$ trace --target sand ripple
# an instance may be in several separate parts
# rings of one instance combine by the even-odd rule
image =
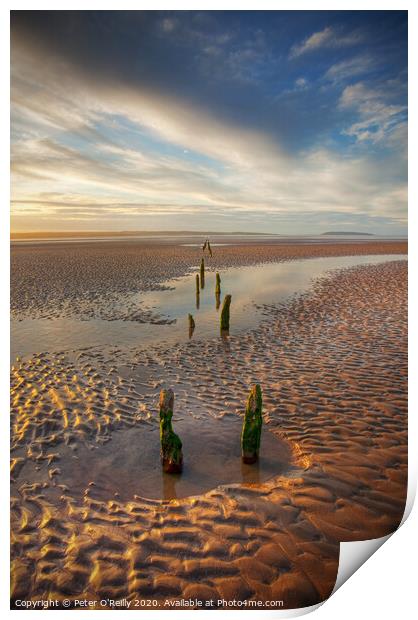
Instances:
[[[166,317],[157,315],[139,304],[137,297],[139,291],[166,290],[168,280],[185,275],[199,263],[201,254],[200,247],[194,248],[175,245],[149,245],[129,240],[120,242],[68,243],[28,246],[11,246],[11,310],[13,319],[38,318],[66,318],[116,320],[125,320],[158,324],[172,322]],[[207,256],[206,269],[224,269],[230,267],[315,257],[399,253],[406,253],[407,242],[370,242],[364,243],[337,243],[273,245],[266,244],[217,247],[213,262]]]
[[[16,363],[12,370],[12,552],[13,598],[154,598],[162,604],[169,597],[283,599],[285,607],[310,605],[324,599],[333,588],[338,565],[339,542],[382,536],[394,530],[402,517],[406,493],[407,465],[406,261],[396,261],[386,264],[348,269],[318,281],[312,291],[283,306],[263,307],[265,319],[258,329],[230,340],[191,341],[171,348],[87,350],[50,356],[44,353]],[[226,484],[199,495],[166,501],[141,497],[123,498],[123,490],[108,495],[91,483],[80,491],[63,482],[64,472],[78,452],[111,444],[114,434],[152,423],[160,387],[171,386],[176,392],[176,411],[179,418],[194,417],[193,422],[241,414],[248,385],[258,380],[264,388],[266,429],[289,446],[295,470],[280,473],[258,484]]]

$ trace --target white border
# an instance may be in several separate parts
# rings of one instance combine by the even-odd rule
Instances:
[[[412,74],[409,84],[409,108],[412,114],[409,123],[410,146],[409,161],[410,176],[409,187],[412,200],[417,196],[417,164],[415,152],[417,99],[416,94],[416,69],[417,49],[416,8],[411,0],[401,2],[356,0],[340,2],[321,1],[317,2],[260,0],[256,2],[218,1],[136,2],[121,0],[117,3],[106,0],[59,2],[48,1],[38,2],[10,2],[0,10],[0,54],[3,79],[1,93],[1,176],[3,192],[0,215],[0,336],[3,349],[0,361],[0,410],[5,428],[0,435],[2,473],[1,479],[3,503],[1,513],[2,539],[1,556],[4,566],[0,583],[0,606],[7,616],[22,612],[9,610],[8,561],[9,557],[8,482],[7,478],[9,443],[8,422],[9,400],[9,357],[6,343],[9,343],[9,220],[8,216],[9,188],[9,10],[53,10],[62,9],[83,10],[87,9],[96,10],[263,10],[409,10],[409,55]],[[414,594],[416,587],[416,565],[412,548],[417,548],[418,512],[415,506],[411,516],[374,557],[316,612],[318,619],[337,618],[344,620],[355,615],[389,618],[396,616],[406,620],[416,616]],[[416,382],[411,382],[410,397],[409,438],[417,440],[417,395]],[[414,203],[409,213],[410,260],[412,273],[416,265],[416,207]],[[410,492],[416,488],[418,454],[416,444],[409,446],[409,509],[412,504]],[[410,351],[410,377],[414,376],[417,339],[416,320],[409,325]],[[168,611],[141,612],[154,619],[165,617],[175,620],[184,618],[184,612]],[[267,618],[273,616],[289,617],[293,614],[286,611],[272,612],[264,611],[246,611],[246,616]],[[415,288],[411,279],[409,303],[411,317],[417,301]],[[217,610],[193,613],[238,615],[242,612]],[[99,612],[70,611],[65,613],[94,614]],[[48,612],[61,615],[62,611]]]

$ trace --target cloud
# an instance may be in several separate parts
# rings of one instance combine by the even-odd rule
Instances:
[[[195,223],[194,227],[211,225],[220,229],[224,220],[247,223],[250,230],[256,220],[261,230],[291,219],[295,226],[306,226],[301,214],[314,213],[318,222],[335,212],[350,217],[385,218],[385,223],[401,222],[405,211],[405,193],[398,162],[393,162],[393,177],[366,156],[349,157],[315,146],[293,155],[287,153],[273,136],[249,126],[224,121],[208,108],[144,83],[140,86],[87,72],[62,58],[56,58],[15,43],[13,53],[12,99],[14,136],[12,148],[12,217],[15,228],[93,227],[112,224],[112,228],[170,228]],[[357,112],[374,100],[359,88],[342,93],[340,106]]]
[[[307,78],[301,77],[295,80],[295,85],[297,89],[305,89],[308,85],[308,80],[306,79]]]
[[[289,58],[295,58],[307,53],[315,51],[322,48],[337,48],[349,46],[357,44],[361,41],[361,36],[357,31],[347,35],[340,34],[335,28],[327,26],[322,30],[314,33],[304,40],[303,42],[293,45],[290,51]]]
[[[173,32],[177,27],[178,26],[178,22],[175,18],[171,18],[167,17],[168,18],[164,18],[161,22],[161,27],[164,32],[169,33]]]
[[[363,54],[334,64],[328,69],[324,76],[325,79],[335,82],[335,83],[344,81],[351,78],[367,73],[375,69],[378,64],[376,59],[369,55]]]
[[[392,84],[388,83],[379,88],[371,88],[362,82],[347,86],[343,91],[339,101],[339,107],[344,110],[352,110],[358,115],[359,119],[343,130],[344,134],[354,138],[358,142],[365,142],[380,143],[387,140],[391,140],[393,144],[395,138],[399,142],[399,146],[406,147],[405,137],[407,105],[392,102],[397,98],[398,92],[393,90]]]

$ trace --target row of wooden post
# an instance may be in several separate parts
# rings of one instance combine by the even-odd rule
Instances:
[[[225,333],[229,331],[230,317],[230,307],[232,298],[229,294],[225,296],[220,317],[220,324],[221,332]],[[200,290],[205,288],[205,270],[204,259],[202,257],[200,267],[200,276],[196,273],[196,307],[199,308],[200,302]],[[216,309],[218,310],[220,305],[221,287],[221,279],[219,273],[216,272],[215,296],[216,302]],[[189,333],[189,337],[191,337],[196,326],[193,315],[189,313],[188,315]],[[205,244],[209,242],[205,242]]]
[[[163,471],[167,473],[178,473],[182,472],[183,462],[182,442],[172,427],[172,421],[174,406],[174,393],[172,389],[163,389],[160,393],[159,407],[160,427],[161,459]],[[256,384],[251,387],[247,400],[241,436],[241,456],[244,463],[250,464],[254,463],[258,460],[261,436],[262,422],[262,394],[260,384]]]

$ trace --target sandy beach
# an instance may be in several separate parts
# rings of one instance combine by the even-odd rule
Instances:
[[[329,257],[381,255],[400,255],[385,262],[338,269],[317,279],[302,293],[295,294],[285,302],[253,305],[262,318],[256,327],[225,338],[199,338],[197,324],[196,337],[173,345],[141,343],[78,347],[57,352],[40,351],[13,361],[11,372],[12,493],[12,599],[102,599],[153,600],[159,608],[181,599],[215,600],[215,608],[229,608],[228,600],[283,601],[283,608],[309,606],[325,599],[332,591],[338,571],[339,542],[380,537],[394,531],[403,516],[407,480],[407,280],[406,241],[336,241],[321,243],[274,243],[270,241],[214,247],[213,259],[207,259],[207,272],[225,271],[223,292],[227,292],[229,268]],[[176,243],[153,244],[126,240],[12,246],[12,318],[16,323],[28,319],[57,319],[142,321],[158,329],[159,310],[133,314],[131,294],[161,290],[166,282],[192,273],[200,259],[200,248]],[[184,441],[185,467],[181,477],[162,474],[158,458],[158,396],[162,387],[175,390],[174,427]],[[262,385],[264,421],[260,463],[255,467],[240,465],[239,436],[247,392],[254,382]]]

